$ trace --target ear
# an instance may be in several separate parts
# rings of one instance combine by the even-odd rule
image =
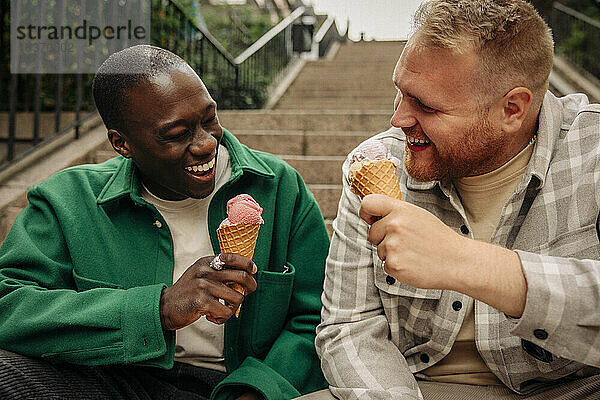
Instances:
[[[126,158],[131,158],[132,155],[130,147],[125,137],[118,131],[113,129],[109,129],[107,133],[108,138],[114,150],[121,155]]]
[[[520,129],[526,117],[533,98],[532,92],[528,89],[524,87],[516,87],[508,92],[502,99],[502,104],[503,108],[502,113],[502,130],[507,133],[515,133]]]

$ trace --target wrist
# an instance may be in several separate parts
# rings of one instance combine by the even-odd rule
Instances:
[[[492,244],[469,239],[473,242],[468,248],[468,262],[464,264],[462,274],[456,274],[459,281],[457,291],[481,301],[502,312],[514,317],[520,317],[524,311],[527,289],[527,285],[518,254],[511,250]]]
[[[166,305],[165,294],[168,290],[169,288],[168,287],[162,289],[159,302],[159,310],[160,320],[161,326],[163,330],[172,330],[170,327],[169,321],[168,314],[166,310],[167,306]]]

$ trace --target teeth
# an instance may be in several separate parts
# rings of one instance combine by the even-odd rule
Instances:
[[[200,172],[205,172],[213,168],[215,164],[215,159],[213,158],[212,160],[207,163],[203,164],[185,167],[186,170],[190,172],[197,172],[202,171]]]
[[[407,137],[407,139],[411,144],[416,145],[422,145],[429,144],[429,141],[424,139],[420,139],[409,137]]]

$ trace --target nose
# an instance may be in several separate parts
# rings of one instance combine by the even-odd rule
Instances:
[[[392,126],[399,128],[406,128],[415,126],[418,122],[416,118],[413,116],[410,105],[402,95],[399,91],[395,100],[395,107],[393,115],[390,122]]]
[[[191,136],[191,140],[188,149],[193,155],[201,156],[213,153],[215,149],[218,144],[218,140],[201,127],[197,127]]]

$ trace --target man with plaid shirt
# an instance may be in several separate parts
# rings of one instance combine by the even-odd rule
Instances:
[[[398,61],[393,77],[397,90],[391,129],[368,140],[379,140],[405,165],[397,168],[403,200],[372,194],[361,201],[348,187],[350,156],[343,167],[344,184],[326,269],[321,326],[317,327],[317,349],[332,395],[345,399],[497,399],[600,398],[600,248],[598,228],[600,201],[600,105],[590,104],[584,95],[570,95],[559,99],[547,90],[553,55],[553,41],[548,27],[530,4],[520,0],[433,0],[423,4],[415,15],[415,30]]]

